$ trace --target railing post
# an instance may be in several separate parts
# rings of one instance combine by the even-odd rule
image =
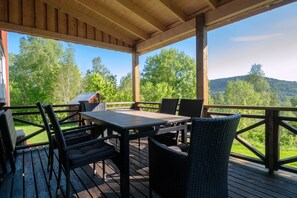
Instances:
[[[273,174],[273,170],[278,170],[279,152],[279,122],[279,111],[277,110],[266,110],[265,113],[266,124],[265,125],[265,156],[266,162],[265,160],[265,165],[269,170],[269,174]]]
[[[203,106],[202,117],[210,117],[208,114],[208,112],[209,108],[207,106]]]
[[[132,105],[132,109],[136,110],[140,110],[139,106],[140,102],[136,102]]]
[[[3,107],[7,104],[4,102],[0,102],[0,110],[4,110],[4,108]]]

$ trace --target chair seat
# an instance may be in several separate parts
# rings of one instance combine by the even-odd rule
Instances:
[[[159,142],[168,146],[173,146],[177,144],[177,142],[176,138],[177,134],[175,133],[167,133],[163,134],[155,136],[155,139]]]
[[[104,142],[101,142],[97,143],[81,147],[76,149],[72,149],[67,152],[68,153],[69,161],[71,167],[78,167],[85,164],[86,161],[90,162],[95,162],[109,156],[115,152],[115,150],[114,146],[111,145]]]
[[[178,145],[173,146],[169,146],[168,148],[179,152],[183,152],[188,153],[189,151],[190,146],[187,144],[183,143]]]

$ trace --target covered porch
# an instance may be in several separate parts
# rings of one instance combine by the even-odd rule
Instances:
[[[24,2],[17,0],[1,0],[0,13],[0,29],[15,32],[92,46],[124,52],[132,54],[132,74],[133,102],[140,102],[140,81],[139,56],[168,45],[191,37],[196,36],[196,85],[195,89],[197,98],[204,98],[204,104],[208,104],[208,41],[207,37],[208,31],[222,27],[235,22],[252,16],[297,1],[295,0],[284,0],[280,1],[276,0],[243,0],[209,0],[193,1],[189,0],[181,2],[176,0],[148,1],[150,2],[119,0],[121,1],[87,1],[77,0],[73,1],[39,0],[32,0]]]
[[[196,36],[196,98],[203,98],[205,103],[204,116],[219,115],[226,115],[218,110],[226,108],[237,109],[257,109],[263,112],[259,115],[243,115],[247,118],[261,119],[260,121],[240,131],[242,133],[258,126],[265,125],[265,153],[260,152],[247,142],[240,138],[236,139],[258,157],[256,159],[233,153],[229,166],[229,197],[297,197],[295,169],[284,165],[296,162],[296,156],[283,159],[279,159],[279,126],[284,127],[296,135],[296,129],[285,122],[288,121],[296,121],[296,118],[286,118],[279,115],[279,111],[297,111],[297,108],[277,108],[236,106],[228,107],[208,105],[207,44],[207,31],[211,30],[277,7],[288,4],[297,0],[265,0],[234,0],[172,1],[166,0],[145,2],[141,1],[83,1],[79,0],[71,1],[41,0],[19,1],[0,0],[0,29],[54,39],[94,46],[133,54],[132,55],[133,102],[129,103],[110,104],[113,109],[117,104],[123,108],[133,108],[145,110],[158,108],[155,103],[140,102],[140,83],[139,56],[143,54],[184,39]],[[31,144],[18,147],[18,154],[16,164],[17,170],[14,175],[10,174],[5,177],[1,186],[0,196],[15,196],[28,197],[32,196],[49,197],[53,196],[56,174],[51,185],[47,184],[47,172],[46,168],[48,152],[45,141],[38,144]],[[108,165],[109,176],[105,182],[101,175],[102,164],[98,163],[96,167],[98,174],[92,178],[90,166],[78,169],[73,172],[72,188],[78,197],[120,197],[119,177],[118,172],[114,172],[113,167]],[[136,146],[136,142],[131,142],[130,197],[148,197],[148,174],[147,141],[143,139],[140,151]],[[31,135],[21,140],[26,141],[35,135]],[[45,131],[41,129],[36,135]],[[275,171],[273,175],[267,173]],[[18,107],[6,107],[14,109]],[[28,109],[36,108],[32,106]]]

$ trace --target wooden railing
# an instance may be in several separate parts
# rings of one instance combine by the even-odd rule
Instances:
[[[242,119],[250,119],[255,120],[255,122],[247,126],[240,128],[236,135],[235,139],[258,157],[259,159],[246,156],[239,154],[231,153],[232,156],[240,158],[258,163],[264,164],[268,169],[271,174],[274,170],[282,169],[297,173],[297,169],[287,166],[286,165],[297,161],[297,156],[287,157],[289,158],[280,159],[280,131],[281,127],[288,132],[295,138],[297,134],[297,108],[283,107],[263,107],[241,106],[210,105],[206,105],[204,108],[204,115],[208,117],[213,116],[223,116],[238,112],[242,114]],[[258,128],[263,125],[263,132],[265,139],[264,145],[265,149],[265,153],[261,152],[241,136],[244,132],[245,134],[253,129]],[[293,115],[288,116],[289,112]],[[295,147],[297,146],[297,142],[295,142]]]
[[[235,139],[246,148],[259,158],[252,157],[238,153],[232,153],[231,156],[258,163],[263,164],[268,168],[271,174],[274,170],[282,169],[297,173],[297,169],[286,165],[297,161],[297,155],[286,158],[280,159],[280,129],[285,130],[295,138],[297,134],[297,108],[291,107],[266,107],[244,106],[211,105],[205,105],[203,111],[203,116],[206,117],[225,116],[237,113],[242,113],[242,120],[248,119],[252,121],[251,124],[240,128],[237,132]],[[264,152],[259,151],[258,149],[241,136],[251,131],[256,128],[260,128],[262,125],[263,135],[265,139],[264,144]],[[136,109],[144,110],[157,111],[161,103],[151,102],[139,102],[135,104]],[[297,150],[297,138],[296,138],[295,146]],[[289,111],[293,116],[287,116]]]
[[[16,149],[22,149],[32,147],[40,146],[48,144],[48,140],[46,134],[45,128],[41,118],[40,112],[38,110],[36,104],[31,106],[4,106],[3,108],[4,110],[11,109],[13,113],[14,121],[16,126],[25,126],[23,125],[30,126],[36,128],[35,130],[30,132],[31,133],[24,136],[25,137],[18,138],[16,144],[17,144]],[[80,121],[78,113],[79,111],[79,105],[53,105],[54,110],[58,117],[60,122],[66,124],[78,124]],[[43,141],[35,143],[31,143],[27,142],[29,140],[41,134],[45,135],[44,136]]]
[[[254,154],[257,157],[252,157],[238,153],[231,153],[232,156],[265,165],[271,174],[275,170],[282,169],[297,173],[297,169],[286,165],[297,161],[297,156],[280,159],[280,128],[282,132],[284,130],[296,137],[297,133],[297,108],[281,107],[263,107],[241,106],[211,105],[204,105],[203,117],[211,117],[224,116],[236,113],[242,113],[242,120],[248,120],[249,125],[241,126],[237,132],[235,139],[242,145]],[[4,109],[12,109],[14,117],[16,123],[21,123],[38,127],[38,130],[18,140],[18,144],[28,140],[35,136],[45,132],[43,124],[36,117],[40,115],[36,107],[36,106],[17,106],[12,107],[4,107]],[[106,110],[121,109],[133,109],[157,112],[161,104],[157,102],[106,102]],[[59,117],[60,121],[71,124],[72,123],[78,123],[79,119],[78,115],[79,107],[78,105],[53,105],[54,109]],[[247,133],[251,133],[255,128],[263,132],[265,149],[262,152],[241,136]],[[28,143],[17,147],[19,149],[37,146],[47,144],[47,139],[46,141],[32,144]],[[27,119],[31,116],[34,116],[36,121],[32,121],[33,119]],[[293,116],[288,116],[289,111]]]

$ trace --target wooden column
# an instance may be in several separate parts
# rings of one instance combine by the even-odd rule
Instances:
[[[132,54],[132,83],[133,101],[136,102],[140,102],[140,79],[139,62],[139,53],[135,52],[137,51],[135,49],[134,52]]]
[[[279,141],[280,143],[279,128],[279,111],[277,110],[266,110],[265,113],[265,118],[266,122],[265,127],[265,167],[269,169],[269,173],[272,174],[274,170],[278,170],[279,158],[280,154],[279,153],[280,148]]]
[[[208,55],[207,36],[207,32],[205,24],[205,18],[204,14],[201,14],[196,17],[196,97],[204,99],[204,104],[208,104],[208,73],[207,69]]]

